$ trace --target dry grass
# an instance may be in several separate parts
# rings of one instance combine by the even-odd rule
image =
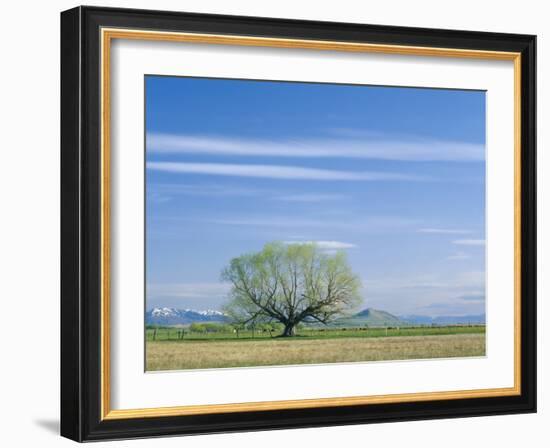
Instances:
[[[400,337],[319,339],[313,340],[287,339],[276,339],[257,341],[244,341],[147,342],[146,351],[147,371],[256,366],[305,364],[316,364],[346,362],[414,359],[483,356],[485,352],[485,334],[458,334],[451,335]]]

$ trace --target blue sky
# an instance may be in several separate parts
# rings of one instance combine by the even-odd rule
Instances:
[[[146,244],[147,308],[162,306],[216,310],[225,300],[228,286],[220,282],[220,272],[230,259],[243,253],[258,250],[268,241],[316,241],[325,251],[346,250],[351,267],[362,278],[364,305],[398,314],[455,315],[483,313],[485,303],[485,92],[474,91],[146,76]]]

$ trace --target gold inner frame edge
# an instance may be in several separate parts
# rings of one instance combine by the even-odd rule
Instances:
[[[463,49],[313,40],[271,38],[194,33],[149,31],[134,29],[102,28],[100,37],[101,47],[100,61],[101,65],[101,217],[101,323],[100,346],[101,365],[100,380],[101,389],[100,404],[101,420],[160,417],[271,410],[300,409],[390,403],[511,396],[521,394],[521,53]],[[126,409],[111,409],[110,366],[110,154],[110,49],[112,39],[121,39],[264,47],[392,54],[418,56],[449,57],[514,61],[514,281],[514,387],[502,388],[343,397],[201,405]]]

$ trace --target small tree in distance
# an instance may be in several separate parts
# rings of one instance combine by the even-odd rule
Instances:
[[[230,264],[222,271],[222,279],[231,283],[230,300],[223,310],[233,321],[246,325],[251,323],[280,322],[283,326],[282,336],[288,337],[296,334],[296,326],[300,323],[327,323],[354,310],[361,300],[359,293],[361,284],[359,279],[352,271],[342,250],[334,254],[324,253],[315,243],[291,244],[277,242],[266,244],[260,252],[245,254],[231,260]]]

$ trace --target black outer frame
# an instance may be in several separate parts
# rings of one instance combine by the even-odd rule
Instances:
[[[536,83],[536,36],[524,35],[324,22],[92,7],[78,7],[61,13],[61,435],[76,441],[81,441],[291,428],[489,415],[536,412]],[[361,405],[303,409],[115,420],[100,420],[100,307],[100,99],[100,27],[112,27],[285,38],[324,40],[518,52],[522,54],[521,75],[521,278],[521,396],[428,401],[424,402]]]

